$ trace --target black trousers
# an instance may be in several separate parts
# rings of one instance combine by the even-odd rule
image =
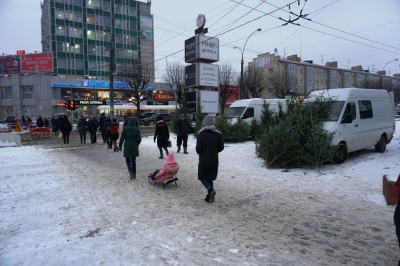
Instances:
[[[186,136],[178,135],[177,138],[177,146],[179,147],[182,143],[183,141],[183,147],[187,147],[187,144],[188,136]]]

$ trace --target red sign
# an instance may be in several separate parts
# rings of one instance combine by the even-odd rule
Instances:
[[[161,92],[157,92],[155,93],[154,94],[154,100],[159,101],[173,101],[175,100],[174,93],[175,92],[167,92],[163,93]]]
[[[21,59],[21,72],[24,73],[28,73],[49,72],[53,72],[53,62],[52,53],[50,52],[51,53],[46,53],[26,54],[20,55]]]
[[[13,73],[20,73],[20,60],[19,56],[9,55],[11,56],[0,56],[0,73],[12,74]]]

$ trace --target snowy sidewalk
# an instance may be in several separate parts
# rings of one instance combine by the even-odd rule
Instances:
[[[178,186],[168,185],[166,189],[148,183],[147,174],[162,166],[164,160],[158,159],[159,154],[152,137],[144,137],[137,162],[138,171],[136,180],[130,181],[122,153],[108,151],[105,144],[59,145],[55,148],[40,146],[0,149],[1,174],[0,181],[0,265],[232,265],[395,265],[400,257],[393,221],[394,206],[386,206],[382,193],[382,175],[398,176],[399,133],[383,154],[375,153],[372,148],[353,155],[342,165],[325,165],[319,174],[313,169],[266,169],[260,159],[254,155],[254,142],[228,143],[220,156],[220,174],[215,184],[216,202],[212,204],[204,202],[206,191],[197,179],[197,156],[195,152],[195,139],[190,137],[188,155],[175,153],[175,157],[180,166]],[[174,150],[176,140],[172,137]]]

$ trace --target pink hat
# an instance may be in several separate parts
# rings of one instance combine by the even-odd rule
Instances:
[[[176,161],[174,159],[174,153],[173,151],[169,151],[169,155],[167,155],[166,159],[166,163],[170,165],[172,164],[176,164]]]

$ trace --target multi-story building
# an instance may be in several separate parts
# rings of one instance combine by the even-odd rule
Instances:
[[[329,89],[348,87],[385,89],[393,90],[400,102],[400,74],[395,74],[392,76],[387,76],[385,71],[377,71],[375,74],[367,70],[363,70],[361,66],[354,66],[349,69],[343,68],[338,68],[337,62],[328,62],[324,65],[315,64],[311,61],[301,61],[301,58],[296,55],[292,55],[282,59],[280,56],[275,54],[266,53],[259,56],[249,63],[249,67],[256,67],[264,69],[263,73],[268,80],[269,88],[263,91],[262,97],[267,98],[276,98],[276,86],[285,86],[287,95],[305,96],[312,91],[316,90]]]
[[[113,63],[114,75],[118,74],[119,66],[132,60],[149,63],[154,62],[153,18],[150,12],[151,3],[132,0],[44,0],[42,4],[41,32],[42,52],[52,54],[53,71],[42,73],[38,71],[26,73],[22,68],[13,68],[11,72],[4,68],[0,68],[0,120],[8,115],[50,116],[55,113],[65,112],[65,107],[60,105],[60,100],[67,98],[105,100],[109,98],[110,76],[110,63]],[[113,88],[117,99],[126,98],[127,90],[126,83],[114,76]],[[96,106],[83,105],[78,107],[78,113],[95,113]],[[0,59],[0,63],[16,62],[20,60],[18,55],[10,55]]]
[[[113,45],[115,65],[114,69],[118,70],[118,65],[137,59],[149,62],[154,62],[154,44],[152,18],[150,11],[150,4],[133,0],[44,0],[42,7],[42,52],[53,52],[54,64],[54,73],[61,77],[99,79],[106,79],[110,77],[110,49]]]

